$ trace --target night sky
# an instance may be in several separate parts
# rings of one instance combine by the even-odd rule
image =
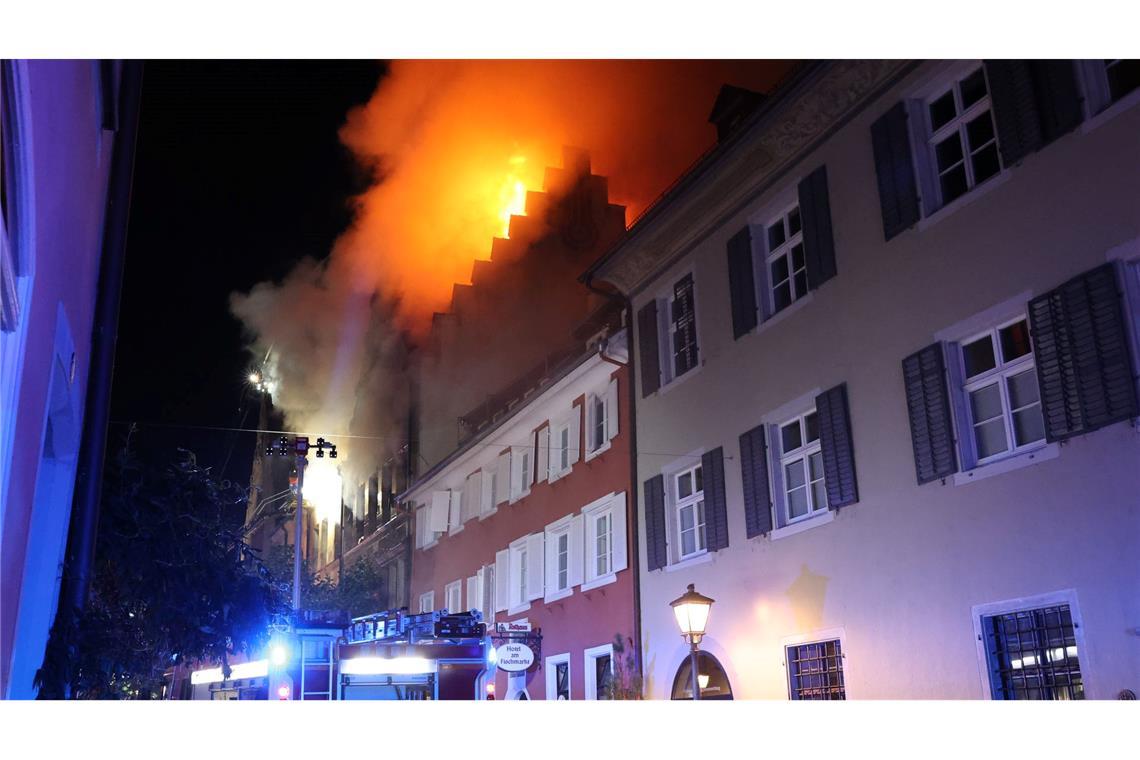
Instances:
[[[128,420],[140,423],[131,447],[153,463],[172,462],[177,447],[190,449],[219,476],[248,483],[254,444],[253,435],[201,430],[200,426],[257,427],[257,402],[245,384],[250,360],[237,322],[229,315],[228,295],[235,290],[247,291],[255,282],[283,277],[302,256],[326,257],[335,238],[350,222],[348,199],[366,186],[368,180],[336,138],[348,108],[366,101],[385,72],[384,64],[366,61],[192,61],[146,62],[112,400],[112,422],[108,439],[108,458],[121,448]]]

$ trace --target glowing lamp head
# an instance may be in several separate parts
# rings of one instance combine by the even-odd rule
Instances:
[[[695,591],[694,584],[689,584],[686,593],[671,603],[682,636],[695,645],[701,641],[705,632],[711,605],[715,600],[702,595]]]
[[[279,667],[285,664],[288,659],[288,651],[283,644],[278,643],[273,645],[270,650],[270,661],[272,665]]]
[[[702,691],[707,689],[709,683],[710,677],[708,674],[698,674],[698,683],[699,687]]]
[[[261,381],[261,377],[259,373],[255,372],[251,372],[248,376],[248,380],[251,384],[258,385]]]
[[[291,695],[291,688],[287,685],[281,685],[277,690],[277,695],[279,700],[288,700]]]

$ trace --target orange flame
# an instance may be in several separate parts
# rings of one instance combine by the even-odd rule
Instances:
[[[511,217],[515,215],[525,215],[525,208],[527,188],[524,182],[518,175],[526,163],[525,156],[515,155],[510,158],[508,162],[511,168],[503,182],[499,195],[500,209],[498,215],[502,225],[498,236],[505,238],[509,237],[509,228]]]
[[[400,310],[409,327],[427,327],[432,312],[448,308],[454,283],[470,282],[473,260],[489,258],[493,237],[508,237],[512,215],[525,214],[527,191],[542,191],[546,167],[560,167],[564,145],[587,148],[594,172],[607,177],[610,200],[635,215],[716,137],[706,119],[721,83],[729,81],[765,91],[787,65],[732,61],[395,61],[370,101],[350,112],[340,134],[343,142],[367,166],[376,167],[376,183],[356,200],[355,223],[338,242],[333,257],[334,276],[356,287],[378,286],[383,293],[401,295]]]

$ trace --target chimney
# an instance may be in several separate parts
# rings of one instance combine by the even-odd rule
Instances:
[[[722,85],[709,117],[708,121],[717,127],[717,143],[722,143],[766,100],[766,95],[730,85]]]

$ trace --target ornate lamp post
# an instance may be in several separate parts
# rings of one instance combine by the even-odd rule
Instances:
[[[694,584],[688,584],[686,593],[671,603],[681,634],[690,645],[690,662],[693,696],[694,700],[700,700],[700,687],[698,671],[698,660],[699,644],[705,633],[710,609],[714,600],[695,591]]]

